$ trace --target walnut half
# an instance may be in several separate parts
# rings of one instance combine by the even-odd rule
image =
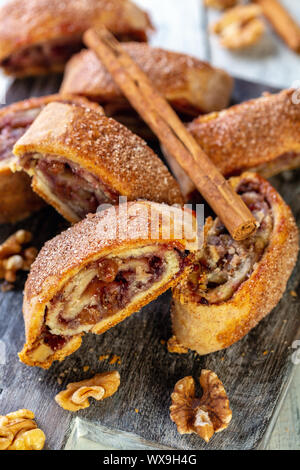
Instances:
[[[210,440],[213,434],[221,431],[227,428],[232,418],[232,412],[229,405],[229,401],[223,385],[215,373],[209,370],[201,370],[200,383],[203,390],[203,394],[201,398],[195,397],[195,382],[193,378],[189,376],[178,381],[171,396],[172,402],[170,409],[170,414],[171,420],[176,423],[179,434],[185,434],[196,433],[207,442]]]
[[[241,5],[228,10],[223,14],[219,21],[214,24],[211,29],[214,33],[220,36],[221,45],[229,49],[240,49],[251,46],[257,43],[265,32],[265,27],[263,22],[259,17],[261,14],[261,8],[257,5],[249,4],[251,5]]]
[[[34,420],[34,413],[26,409],[22,409],[15,412],[8,414],[5,416],[0,416],[0,450],[42,450],[45,443],[45,434],[40,428],[39,430],[36,423]]]
[[[90,406],[89,399],[91,397],[99,401],[111,396],[118,390],[120,383],[120,374],[116,371],[99,374],[96,374],[93,378],[78,382],[71,383],[67,385],[67,389],[56,395],[55,400],[61,407],[68,411],[75,412]]]

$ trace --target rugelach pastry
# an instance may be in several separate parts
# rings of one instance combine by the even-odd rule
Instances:
[[[175,110],[186,115],[197,116],[201,113],[206,113],[223,109],[228,106],[233,86],[233,80],[225,71],[213,67],[207,63],[187,55],[152,47],[146,44],[130,42],[123,44],[124,49],[149,77],[157,89],[170,103]],[[107,115],[114,115],[118,112],[130,109],[130,105],[113,79],[110,74],[92,50],[83,50],[78,54],[72,57],[66,67],[64,79],[60,92],[85,96],[102,104]]]
[[[80,347],[82,335],[87,332],[101,334],[144,306],[179,281],[189,267],[190,263],[187,250],[194,249],[197,236],[194,230],[195,220],[193,216],[183,224],[183,213],[182,209],[145,201],[138,201],[111,207],[97,214],[90,214],[83,220],[47,243],[41,251],[33,265],[26,284],[23,309],[26,329],[26,343],[19,358],[28,365],[48,368],[54,360],[62,360]]]
[[[247,172],[230,180],[232,185],[248,206],[259,223],[259,227],[255,235],[241,242],[237,242],[232,239],[218,218],[214,220],[208,218],[204,230],[204,244],[202,249],[198,252],[192,273],[185,278],[174,289],[172,315],[173,332],[179,344],[203,355],[226,348],[242,338],[264,317],[276,306],[283,294],[297,258],[298,250],[298,230],[290,209],[271,185],[257,174]]]
[[[0,56],[1,66],[7,74],[19,77],[54,72],[62,72],[65,64],[73,54],[80,51],[83,47],[82,38],[83,32],[92,27],[96,28],[103,24],[107,27],[121,40],[129,40],[146,41],[148,32],[153,28],[148,15],[129,0],[71,0],[67,1],[55,0],[12,0],[0,9]]]
[[[26,171],[32,178],[32,186],[35,192],[53,206],[70,222],[74,223],[84,218],[86,214],[96,212],[99,205],[107,203],[117,204],[120,196],[126,196],[128,200],[144,199],[172,204],[182,203],[182,196],[178,185],[162,162],[146,144],[145,142],[116,121],[103,115],[92,109],[60,103],[50,103],[40,114],[33,124],[16,144],[13,152],[18,158],[11,168]]]
[[[206,153],[225,176],[237,175],[248,170],[255,171],[265,177],[269,177],[288,169],[293,169],[300,166],[300,107],[297,103],[297,90],[289,89],[276,94],[271,94],[236,105],[218,113],[212,113],[205,116],[200,116],[188,125],[188,129]],[[170,156],[166,155],[172,170],[181,184],[182,193],[188,198],[195,188],[193,184],[187,176],[182,177],[182,171]]]
[[[99,112],[103,112],[102,108],[95,103],[90,103],[87,99],[73,96],[52,95],[47,97],[33,98],[4,107],[0,111],[0,223],[4,223],[15,222],[25,218],[35,211],[41,208],[44,203],[31,189],[30,180],[29,176],[24,172],[12,173],[10,166],[14,157],[12,152],[14,144],[27,130],[43,108],[47,104],[54,101],[64,102],[76,105],[83,105],[91,107]]]

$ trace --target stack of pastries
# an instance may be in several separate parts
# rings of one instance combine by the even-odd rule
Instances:
[[[124,319],[171,287],[173,291],[172,312],[173,331],[178,343],[201,354],[207,354],[229,346],[241,338],[275,307],[283,294],[296,261],[298,250],[298,230],[291,211],[273,187],[263,178],[300,165],[300,108],[293,103],[293,90],[286,90],[228,108],[234,81],[227,73],[189,56],[151,47],[145,42],[153,27],[148,15],[128,0],[78,0],[70,2],[35,0],[12,0],[13,8],[3,7],[0,11],[0,61],[5,72],[16,77],[65,71],[60,94],[31,99],[3,108],[0,113],[0,223],[13,222],[26,217],[46,203],[51,205],[72,224],[71,228],[46,244],[33,265],[25,287],[24,308],[26,343],[19,357],[28,365],[49,368],[54,360],[61,360],[79,348],[83,334],[89,332],[100,334]],[[254,215],[258,228],[255,234],[241,243],[233,240],[219,218],[207,220],[202,231],[202,247],[184,235],[178,238],[175,228],[185,229],[183,204],[195,193],[195,186],[170,155],[165,154],[175,177],[143,139],[131,131],[139,127],[138,118],[104,66],[91,50],[82,50],[82,34],[88,28],[103,23],[121,40],[125,41],[124,48],[150,78],[155,86],[177,112],[188,122],[186,126],[207,154],[226,177],[232,176],[230,183]],[[125,237],[118,230],[124,221],[124,205],[119,203],[121,197],[128,199],[129,223]],[[150,237],[149,230],[153,217],[158,219],[158,238]],[[164,216],[169,213],[174,231],[166,234]],[[195,229],[196,220],[191,216],[191,224]]]

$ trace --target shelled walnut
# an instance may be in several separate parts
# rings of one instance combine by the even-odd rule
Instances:
[[[0,279],[4,279],[8,283],[14,283],[16,280],[18,270],[29,271],[31,266],[37,255],[38,251],[35,247],[25,247],[31,242],[32,238],[31,232],[23,230],[19,230],[8,238],[0,247]]]
[[[205,6],[218,9],[223,9],[232,7],[236,5],[239,1],[240,0],[204,0],[204,2]]]
[[[241,5],[234,8],[230,9],[224,13],[220,20],[215,23],[211,28],[212,32],[220,36],[221,45],[229,49],[239,49],[251,46],[257,43],[265,32],[265,26],[263,22],[260,18],[261,12],[261,8],[257,5],[249,4],[251,5]]]
[[[34,420],[35,414],[27,409],[22,409],[15,412],[7,414],[6,416],[0,416],[0,450],[42,450],[45,443],[45,435],[43,431],[37,427],[37,425]]]
[[[232,418],[232,412],[229,405],[229,401],[223,385],[215,373],[209,370],[201,370],[200,383],[203,390],[203,394],[201,398],[195,397],[195,382],[193,378],[189,376],[178,381],[171,396],[172,402],[170,409],[170,416],[172,421],[176,423],[179,434],[185,434],[196,433],[207,442],[210,440],[213,434],[221,431],[227,428]]]
[[[116,371],[97,374],[90,379],[68,384],[67,389],[56,395],[55,400],[63,409],[70,411],[75,412],[90,406],[89,399],[91,397],[97,400],[102,400],[113,395],[118,390],[120,383],[120,374]]]

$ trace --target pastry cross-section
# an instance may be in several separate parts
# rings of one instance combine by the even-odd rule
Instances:
[[[52,103],[45,108],[25,134],[15,145],[14,152],[18,158],[12,169],[26,171],[32,178],[32,186],[35,192],[51,204],[70,222],[74,223],[84,218],[86,214],[95,212],[101,204],[118,203],[120,195],[130,200],[143,199],[171,204],[182,202],[179,186],[162,162],[146,144],[143,140],[112,119],[102,115],[95,110],[58,103]]]
[[[12,0],[0,9],[0,65],[7,74],[20,77],[30,75],[35,75],[52,72],[62,72],[65,64],[73,54],[80,51],[83,47],[82,36],[85,31],[92,27],[96,28],[103,24],[121,40],[147,40],[147,34],[153,29],[148,15],[129,0],[72,0],[68,1],[56,0]]]
[[[91,103],[87,99],[79,97],[64,95],[51,95],[38,98],[33,98],[15,103],[5,107],[0,110],[0,223],[15,222],[25,218],[35,211],[42,207],[43,201],[32,191],[29,176],[24,172],[12,173],[10,166],[15,157],[12,152],[15,143],[27,130],[44,107],[51,102],[62,102],[74,105],[85,105],[98,111],[103,112],[101,107],[95,103]]]
[[[41,251],[33,265],[25,286],[24,313],[26,332],[26,343],[20,357],[26,364],[48,368],[54,360],[61,360],[80,347],[82,334],[89,332],[100,334],[107,330],[144,306],[178,282],[190,265],[190,250],[194,250],[197,237],[194,216],[189,212],[190,218],[186,219],[184,210],[160,204],[141,201],[111,207],[97,214],[91,215],[47,243]]]
[[[204,245],[196,255],[196,261],[190,274],[181,281],[174,289],[172,318],[173,332],[178,342],[183,346],[204,355],[227,347],[239,340],[276,306],[283,294],[297,258],[298,250],[298,230],[290,209],[271,185],[255,173],[246,173],[230,180],[233,187],[238,192],[257,220],[258,228],[256,233],[244,241],[240,242],[234,241],[228,233],[219,219],[208,219],[204,228]]]

